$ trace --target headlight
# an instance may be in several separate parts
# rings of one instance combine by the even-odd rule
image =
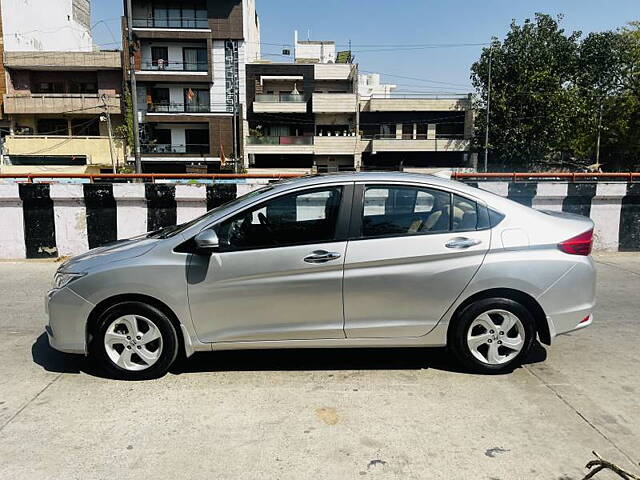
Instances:
[[[60,289],[64,287],[74,280],[83,276],[87,273],[72,273],[59,271],[55,273],[52,286],[52,289]]]

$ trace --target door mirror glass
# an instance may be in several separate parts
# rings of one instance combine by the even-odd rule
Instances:
[[[208,229],[201,232],[195,236],[194,240],[196,245],[198,249],[205,250],[211,250],[215,249],[219,247],[219,241],[218,237],[216,233],[213,229]]]

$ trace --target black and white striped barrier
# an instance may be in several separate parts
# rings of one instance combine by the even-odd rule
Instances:
[[[598,250],[621,251],[640,251],[640,183],[606,183],[602,182],[584,183],[549,182],[465,182],[471,185],[509,198],[520,203],[534,208],[569,212],[591,217],[595,224],[594,239],[594,248]]]
[[[0,259],[43,258],[74,255],[119,239],[127,238],[193,219],[211,209],[264,185],[265,181],[245,184],[224,183],[205,185],[133,184],[0,184]]]
[[[0,259],[43,258],[74,255],[115,240],[134,236],[195,218],[208,210],[264,185],[265,180],[253,183],[220,183],[204,185],[177,184],[0,184]],[[472,182],[468,183],[533,207],[570,212],[589,216],[595,221],[595,249],[604,250],[640,251],[640,183]]]

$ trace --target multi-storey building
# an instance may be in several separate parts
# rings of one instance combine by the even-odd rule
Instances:
[[[44,10],[41,3],[12,0],[1,0],[4,53],[3,112],[7,126],[5,132],[1,170],[5,173],[16,173],[40,171],[89,172],[111,169],[119,162],[125,162],[123,141],[112,140],[109,134],[109,123],[115,128],[122,123],[121,96],[121,51],[99,51],[93,48],[90,26],[90,5],[88,0],[52,0]]]
[[[244,120],[246,111],[245,64],[260,57],[259,23],[255,8],[255,0],[194,0],[159,2],[148,0],[132,0],[132,29],[135,39],[135,72],[137,83],[137,108],[139,112],[141,139],[141,156],[143,171],[150,172],[219,171],[227,159],[230,165],[234,157],[240,161],[243,155],[242,132],[247,128]]]
[[[476,161],[470,151],[470,141],[473,131],[473,115],[470,95],[447,97],[429,96],[410,96],[403,98],[394,94],[395,85],[381,84],[379,74],[359,74],[350,51],[337,51],[335,41],[300,40],[294,32],[294,63],[272,63],[263,61],[247,65],[247,82],[248,128],[245,139],[245,150],[250,168],[254,171],[262,169],[281,169],[329,171],[363,169],[424,169],[444,167],[469,167]]]
[[[442,167],[467,167],[472,165],[473,159],[470,150],[470,141],[473,131],[473,114],[470,96],[450,97],[396,97],[387,92],[377,95],[369,91],[363,99],[358,95],[357,68],[356,64],[280,64],[258,63],[247,65],[248,129],[245,148],[251,169],[284,169],[328,171],[362,169],[424,169]]]

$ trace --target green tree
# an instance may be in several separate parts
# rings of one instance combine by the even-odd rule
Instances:
[[[537,13],[534,20],[527,19],[521,26],[513,22],[504,40],[494,39],[489,47],[484,48],[480,58],[471,68],[471,80],[479,94],[476,145],[483,149],[488,85],[489,61],[491,57],[492,82],[489,149],[492,163],[509,170],[518,170],[573,163],[567,154],[574,120],[579,114],[580,105],[576,104],[575,94],[566,88],[576,76],[579,32],[568,34],[559,26],[560,17],[555,19],[548,15]]]
[[[125,140],[128,148],[133,148],[134,142],[134,131],[133,120],[134,110],[131,92],[125,84],[123,98],[123,103],[124,123],[121,125],[115,128],[115,133],[117,137]]]
[[[475,141],[476,148],[484,149],[485,120],[488,86],[489,58],[492,64],[492,77],[489,155],[495,169],[517,170],[598,168],[601,164],[605,170],[628,170],[640,168],[640,22],[633,22],[621,30],[590,33],[582,41],[580,32],[566,33],[559,25],[562,18],[537,13],[534,20],[526,20],[521,26],[513,22],[503,41],[494,39],[490,47],[484,49],[480,58],[471,68],[471,79],[478,92],[477,106],[479,111]]]
[[[571,144],[575,156],[586,161],[598,162],[595,166],[614,162],[620,169],[620,161],[626,156],[622,153],[627,149],[625,137],[628,133],[630,114],[638,110],[633,107],[633,100],[629,95],[629,67],[633,64],[629,40],[619,32],[607,31],[589,34],[581,43],[579,48],[577,73],[574,86],[582,103],[584,113],[581,117]]]

